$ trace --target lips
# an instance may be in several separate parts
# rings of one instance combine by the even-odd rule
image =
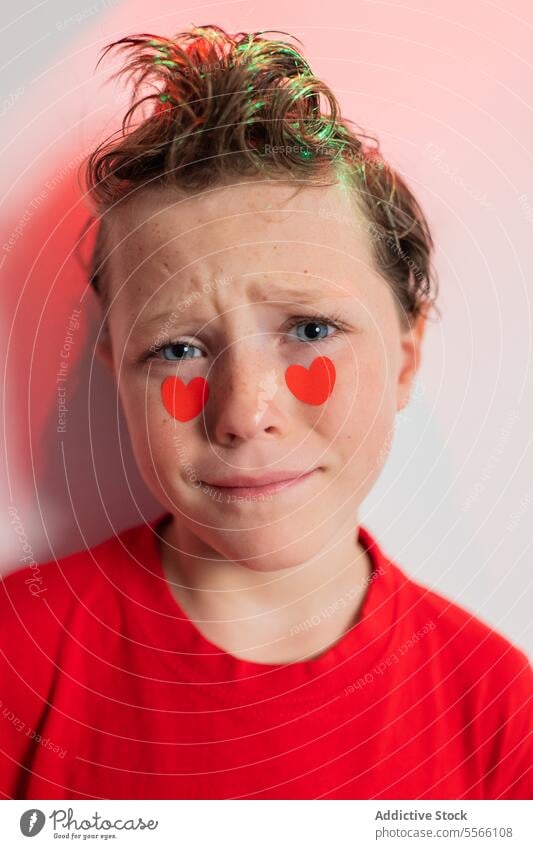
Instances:
[[[263,486],[272,483],[277,483],[284,480],[289,480],[306,474],[311,470],[285,470],[287,471],[272,472],[254,476],[242,475],[235,475],[222,479],[211,480],[205,482],[211,485],[221,487],[258,486]]]
[[[267,473],[255,476],[237,475],[212,481],[201,481],[205,484],[228,494],[237,495],[262,494],[273,493],[296,484],[314,474],[319,468],[308,470],[290,470]]]

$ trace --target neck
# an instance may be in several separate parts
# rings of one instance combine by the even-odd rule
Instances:
[[[267,663],[283,663],[317,656],[339,639],[354,622],[367,590],[371,573],[371,563],[367,553],[358,541],[358,526],[353,520],[336,535],[336,544],[309,560],[279,571],[254,571],[236,562],[221,559],[182,523],[173,518],[161,529],[163,570],[175,598],[185,613],[209,640],[224,650],[244,659]]]

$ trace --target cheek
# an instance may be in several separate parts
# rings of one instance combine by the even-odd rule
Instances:
[[[341,452],[344,460],[349,463],[351,456],[365,457],[367,461],[371,462],[382,454],[384,445],[389,441],[395,418],[395,397],[386,358],[359,352],[356,358],[352,352],[346,356],[335,358],[336,380],[331,396],[321,411],[317,425],[320,431],[333,441]]]
[[[182,422],[188,422],[195,418],[202,412],[209,397],[209,386],[207,380],[200,376],[194,378],[185,384],[178,376],[168,376],[161,382],[160,393],[161,401],[165,410],[176,420]]]
[[[159,489],[168,489],[169,479],[174,476],[179,465],[181,444],[186,426],[171,416],[165,408],[162,398],[162,380],[146,379],[135,377],[128,381],[124,380],[121,384],[121,402],[127,422],[129,435],[136,462],[143,478],[153,492],[157,492],[156,497],[160,497]]]
[[[336,378],[336,368],[334,363],[328,356],[319,356],[314,359],[308,368],[298,364],[290,365],[285,372],[285,381],[290,392],[301,402],[315,406],[323,404],[330,399],[335,390]]]

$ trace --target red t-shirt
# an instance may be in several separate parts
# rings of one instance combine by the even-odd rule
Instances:
[[[165,579],[160,558],[157,529],[164,516],[131,528],[88,550],[36,567],[26,567],[6,575],[0,590],[0,790],[4,797],[22,799],[233,799],[237,798],[292,799],[523,799],[531,797],[531,711],[532,671],[525,654],[466,610],[417,583],[389,560],[368,531],[360,526],[359,539],[370,555],[373,571],[357,621],[333,646],[313,660],[280,665],[239,660],[207,640],[179,607]]]

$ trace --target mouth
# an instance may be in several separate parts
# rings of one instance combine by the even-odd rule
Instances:
[[[273,473],[252,477],[243,475],[233,476],[222,481],[201,482],[216,491],[231,496],[245,496],[272,495],[299,484],[306,480],[319,471],[319,466],[309,471],[289,471],[277,473]]]

